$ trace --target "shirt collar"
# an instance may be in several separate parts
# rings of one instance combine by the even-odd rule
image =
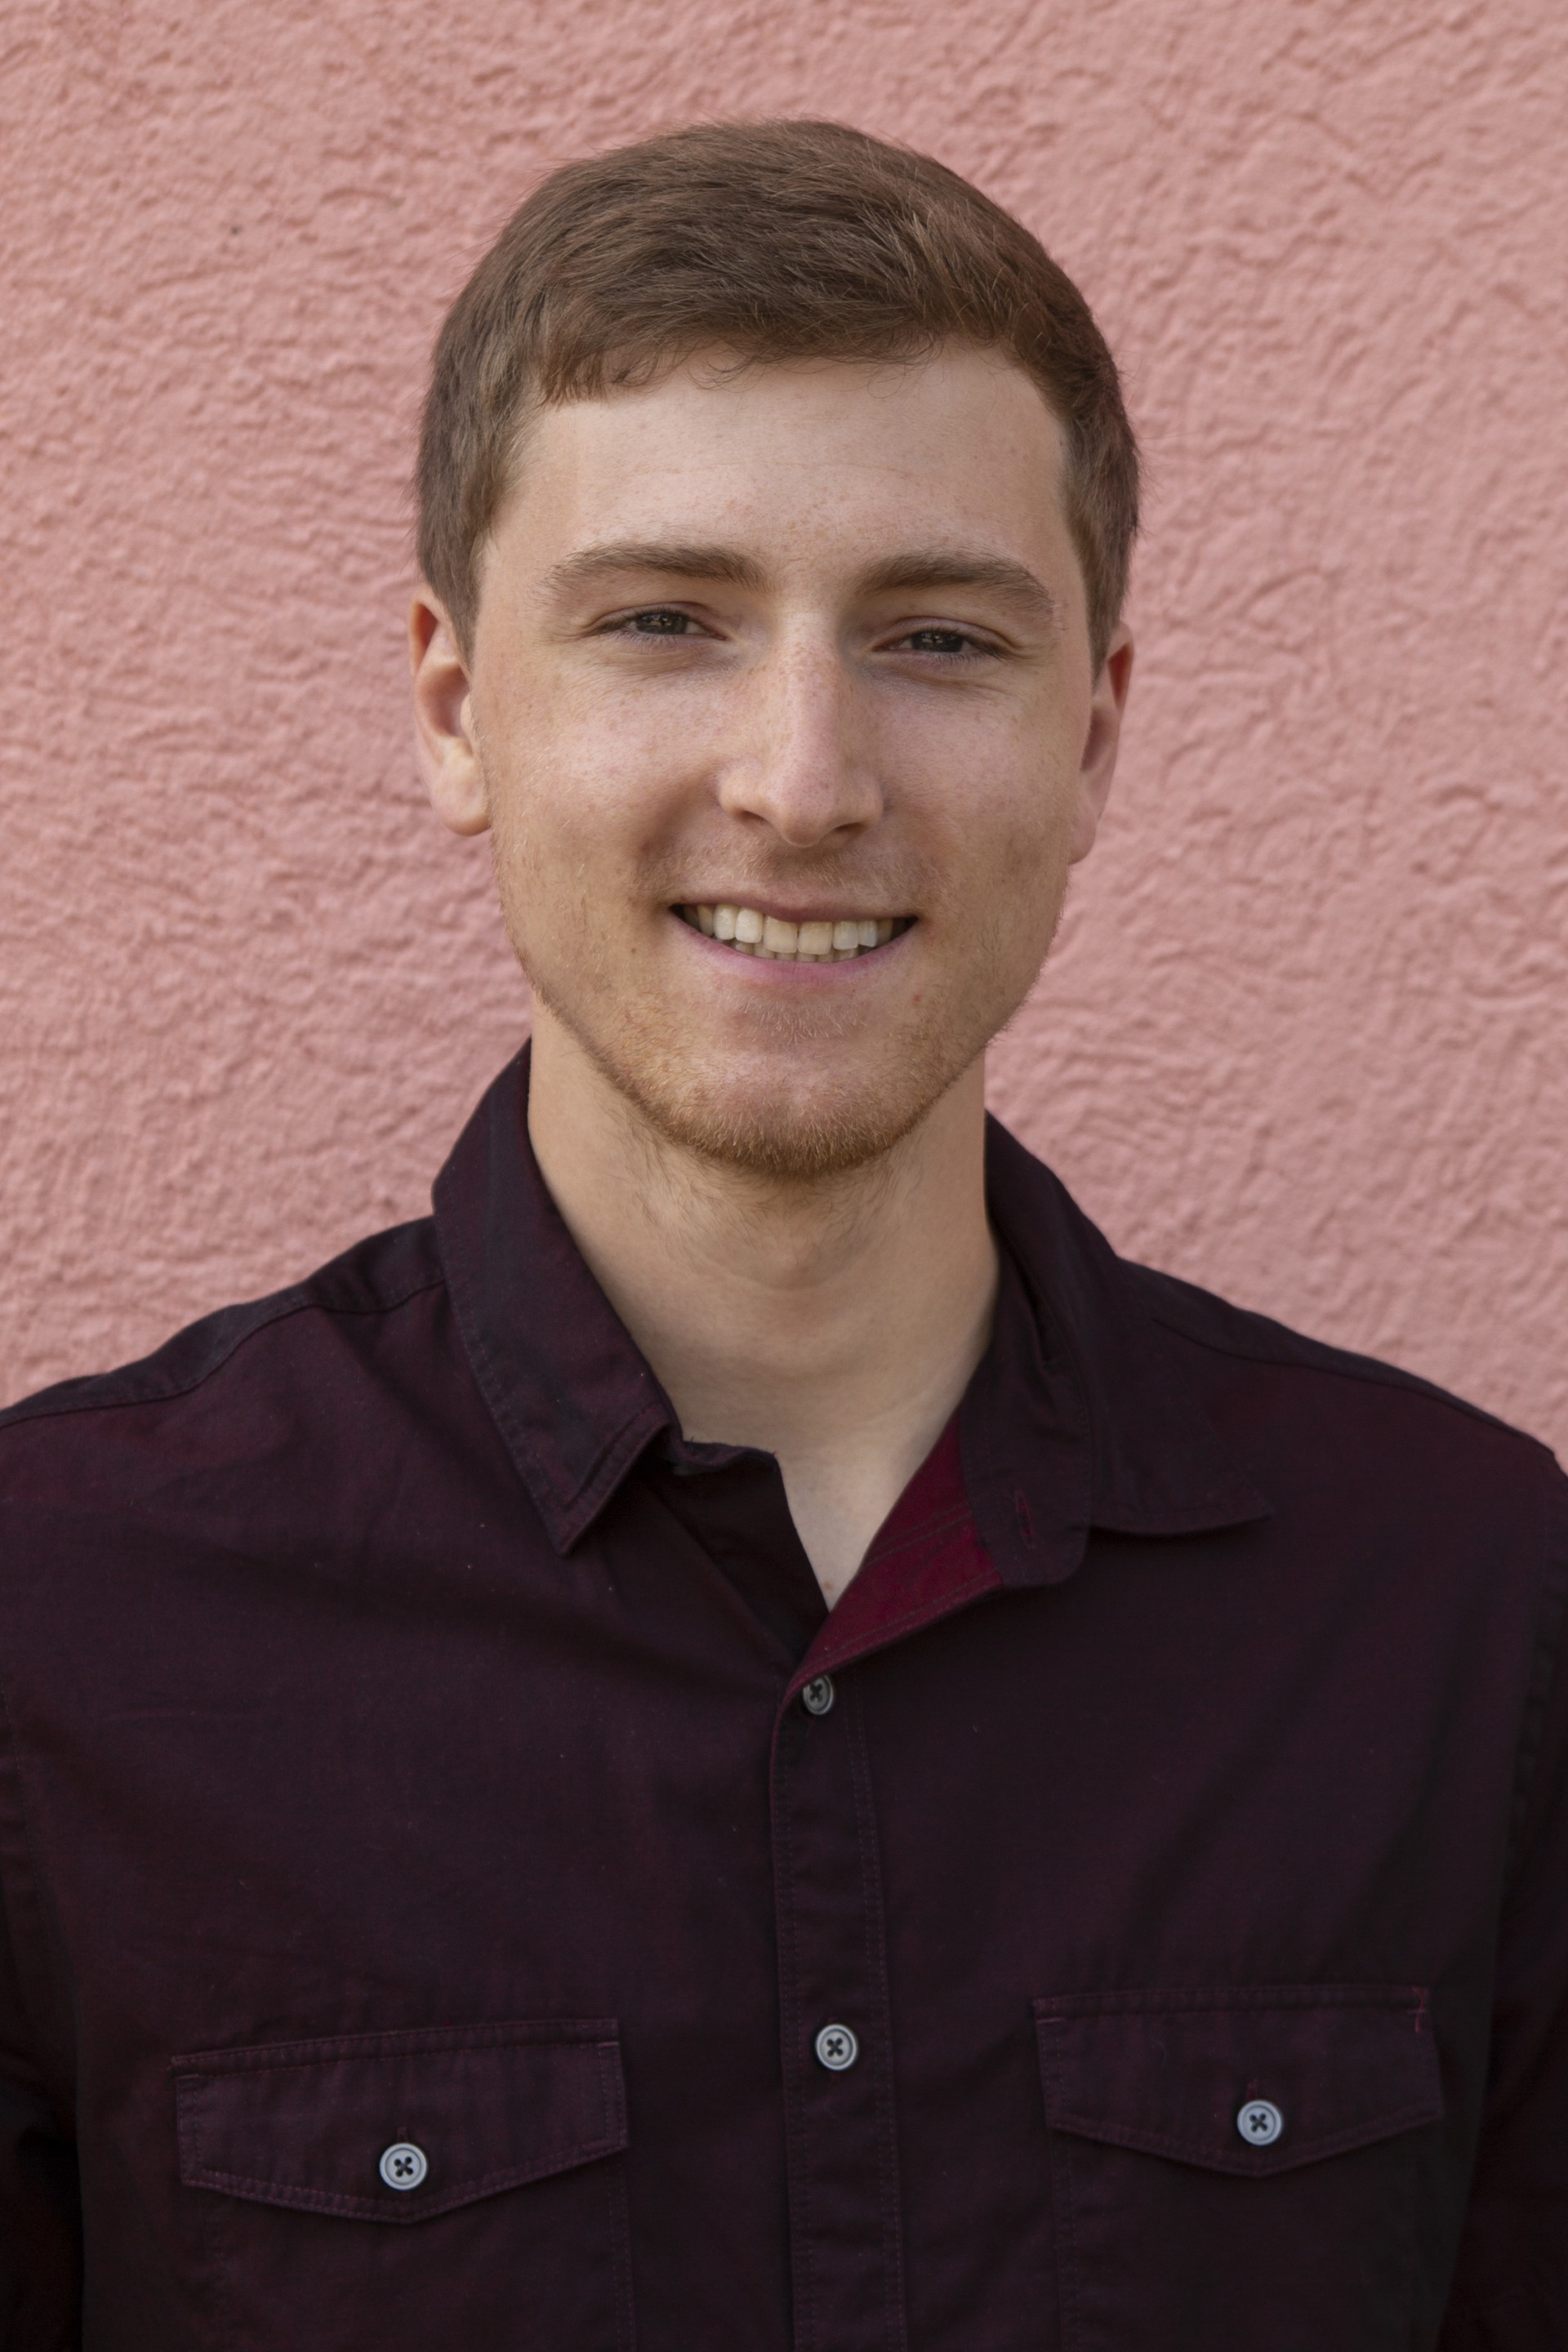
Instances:
[[[1168,1336],[1148,1312],[1133,1275],[1049,1171],[993,1118],[986,1123],[987,1209],[1003,1249],[1005,1268],[992,1346],[964,1400],[960,1423],[966,1481],[982,1539],[1006,1583],[1056,1582],[1079,1566],[1090,1528],[1149,1537],[1173,1537],[1248,1523],[1268,1516],[1270,1507],[1224,1444],[1198,1403]]]
[[[1145,1535],[1179,1535],[1263,1517],[1268,1510],[1188,1392],[1163,1330],[1147,1314],[1126,1269],[1050,1172],[993,1120],[987,1129],[987,1204],[1008,1265],[992,1346],[965,1398],[959,1424],[964,1472],[979,1535],[1005,1583],[1055,1582],[1077,1567],[1091,1526]],[[433,1192],[438,1243],[458,1328],[477,1382],[555,1547],[564,1552],[586,1531],[656,1435],[679,1436],[669,1401],[583,1259],[544,1184],[526,1133],[527,1047],[496,1079],[460,1137]]]

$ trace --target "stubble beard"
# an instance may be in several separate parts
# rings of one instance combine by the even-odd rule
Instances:
[[[563,987],[544,959],[528,952],[514,932],[514,946],[535,995],[651,1136],[713,1169],[744,1176],[767,1188],[818,1185],[882,1163],[910,1137],[1018,1009],[1043,961],[1045,947],[1022,958],[994,936],[972,939],[965,984],[954,991],[927,990],[925,1010],[888,1035],[880,1053],[849,1050],[850,1070],[841,1078],[833,1074],[833,1028],[817,1007],[805,1015],[783,1005],[764,1009],[762,1016],[781,1048],[773,1069],[765,1052],[742,1069],[703,1054],[676,1013],[616,991],[613,975],[577,965]],[[794,1044],[809,1058],[805,1081],[790,1084]]]
[[[509,936],[532,992],[652,1139],[716,1170],[750,1178],[763,1189],[819,1185],[886,1162],[1017,1011],[1037,977],[1059,920],[1068,878],[1066,858],[1050,857],[1037,901],[1049,920],[1027,940],[994,920],[975,924],[963,946],[957,985],[925,988],[921,1006],[868,1055],[848,1009],[837,1017],[848,1048],[844,1075],[833,1071],[835,1016],[824,1008],[759,1007],[764,1044],[778,1042],[777,1059],[763,1050],[746,1069],[704,1051],[687,1014],[628,988],[584,908],[567,929],[573,951],[555,957],[527,940],[518,914],[550,886],[521,839],[499,824],[491,835],[492,857]],[[804,1057],[791,1046],[805,1048],[805,1081],[790,1083]]]
[[[868,1075],[858,1084],[817,1083],[795,1088],[705,1068],[689,1048],[672,1039],[664,1021],[644,1009],[619,1008],[613,1022],[590,1019],[537,969],[529,974],[533,992],[631,1110],[665,1143],[714,1168],[746,1175],[771,1186],[816,1184],[867,1168],[883,1160],[916,1129],[974,1056],[958,1051],[928,1023],[900,1036],[896,1069]],[[819,1030],[812,1042],[830,1053]]]

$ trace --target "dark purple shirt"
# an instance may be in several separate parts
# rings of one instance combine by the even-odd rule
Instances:
[[[1542,1448],[1429,1388],[1118,1260],[1044,1168],[993,1129],[988,1197],[1005,1265],[994,1339],[960,1411],[833,1612],[825,1612],[770,1456],[683,1441],[667,1399],[571,1244],[527,1148],[522,1061],[489,1095],[437,1185],[435,1217],[369,1240],[294,1290],[199,1323],[141,1365],[47,1392],[0,1421],[0,2344],[118,2352],[1561,2352],[1568,2335],[1568,1707],[1553,1658],[1568,1572],[1565,1485]]]

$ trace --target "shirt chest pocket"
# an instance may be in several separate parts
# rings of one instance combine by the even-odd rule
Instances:
[[[1058,1996],[1035,2002],[1051,2162],[1061,2341],[1068,2352],[1230,2352],[1242,2344],[1266,2344],[1275,2352],[1406,2352],[1416,2302],[1412,2237],[1419,2132],[1442,2118],[1442,2094],[1425,1994],[1409,1989],[1309,1986]]]
[[[554,2021],[363,2035],[208,2052],[174,2061],[181,2177],[198,2206],[203,2340],[247,2352],[342,2352],[374,2342],[380,2352],[461,2341],[494,2351],[630,2352],[632,2341],[624,2162],[627,2136],[618,2038],[613,2021]]]

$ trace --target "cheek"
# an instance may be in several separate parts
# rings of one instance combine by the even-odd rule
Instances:
[[[1072,845],[1076,808],[1076,777],[1064,759],[1032,744],[1016,743],[996,745],[994,759],[966,787],[951,783],[938,795],[942,814],[943,859],[955,877],[963,875],[965,890],[986,894],[993,921],[1011,910],[1022,920],[1042,887],[1065,876]]]
[[[1058,929],[1068,886],[1072,832],[1070,801],[1055,776],[1042,774],[1037,765],[1020,789],[980,800],[959,828],[962,901],[948,944],[948,957],[967,984],[982,991],[986,1025],[1005,1020],[1033,984]]]
[[[590,935],[599,941],[599,952],[631,949],[661,899],[676,828],[668,799],[650,774],[652,755],[642,761],[595,734],[576,738],[563,731],[529,744],[526,758],[513,759],[492,796],[492,834],[498,885],[514,943],[552,959],[579,954]]]
[[[666,838],[686,793],[697,730],[669,699],[619,688],[614,682],[564,679],[548,683],[529,696],[519,695],[505,715],[510,790],[541,854],[609,866],[633,862],[656,851]]]

